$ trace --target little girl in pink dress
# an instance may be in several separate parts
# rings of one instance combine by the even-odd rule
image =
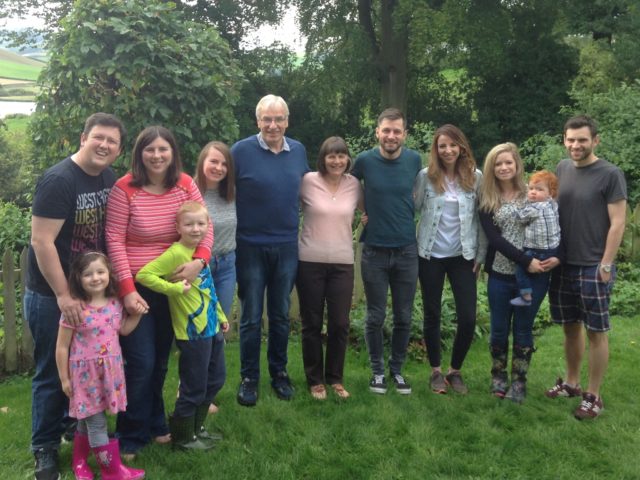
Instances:
[[[92,448],[104,480],[132,480],[144,478],[144,471],[130,468],[121,464],[118,441],[109,439],[105,412],[115,413],[126,410],[127,401],[122,356],[118,336],[130,334],[137,326],[143,311],[128,315],[117,297],[109,261],[103,253],[91,252],[78,257],[71,266],[69,285],[71,295],[84,301],[83,320],[77,325],[68,324],[63,314],[60,322],[56,350],[56,361],[63,391],[69,398],[69,415],[79,420],[73,447],[72,467],[76,480],[93,480],[93,473],[87,464],[87,456]]]

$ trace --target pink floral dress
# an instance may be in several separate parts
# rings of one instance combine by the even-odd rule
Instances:
[[[73,392],[69,407],[69,415],[77,419],[82,419],[104,411],[115,413],[125,410],[127,404],[124,371],[118,332],[122,322],[123,306],[118,299],[111,298],[104,307],[86,306],[83,312],[84,320],[78,327],[71,327],[61,317],[60,324],[75,331],[70,345],[69,366],[70,376]]]

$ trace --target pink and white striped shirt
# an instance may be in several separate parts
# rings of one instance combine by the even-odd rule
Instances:
[[[176,213],[184,201],[194,200],[204,204],[200,193],[192,178],[183,173],[176,186],[161,195],[150,193],[139,187],[131,187],[132,174],[128,173],[116,182],[109,195],[107,206],[105,231],[108,255],[112,263],[115,275],[119,282],[119,294],[123,297],[135,290],[134,281],[135,274],[145,265],[159,256],[174,242],[180,238],[176,230]],[[213,227],[210,223],[209,232],[196,249],[193,258],[201,258],[208,262],[210,258],[213,241]]]

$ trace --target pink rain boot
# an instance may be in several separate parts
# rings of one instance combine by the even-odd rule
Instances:
[[[93,480],[94,476],[87,462],[87,458],[90,452],[90,447],[87,435],[76,431],[74,436],[72,460],[72,469],[76,480]]]
[[[94,454],[101,469],[102,480],[138,480],[144,478],[145,474],[144,470],[130,468],[122,464],[119,451],[119,444],[117,439],[111,439],[108,444],[100,447],[93,448]]]

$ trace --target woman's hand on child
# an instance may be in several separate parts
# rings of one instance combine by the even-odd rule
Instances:
[[[149,308],[148,304],[140,294],[136,290],[126,295],[123,299],[125,308],[129,314],[140,314],[147,313]]]
[[[198,259],[196,259],[181,265],[176,268],[171,277],[168,281],[175,282],[186,280],[191,283],[198,277],[198,275],[203,268],[203,263]]]
[[[540,261],[539,259],[533,258],[527,269],[528,272],[533,274],[546,272]]]

